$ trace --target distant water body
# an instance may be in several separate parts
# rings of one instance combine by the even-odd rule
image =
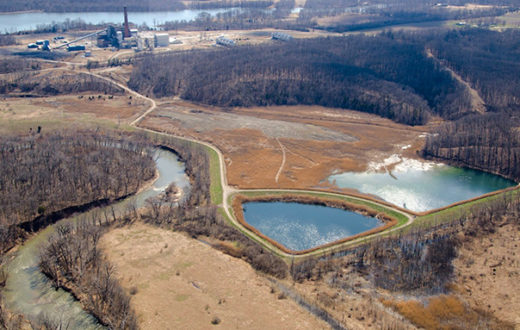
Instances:
[[[81,19],[83,22],[94,24],[101,24],[105,23],[118,24],[122,23],[124,19],[122,10],[121,12],[79,12],[57,13],[36,12],[16,13],[4,13],[0,14],[0,33],[12,33],[22,31],[34,30],[40,25],[47,25],[53,23],[60,23],[70,19],[72,21]],[[147,24],[150,28],[168,21],[190,21],[195,19],[200,14],[204,12],[214,15],[232,10],[235,8],[225,8],[221,9],[201,10],[191,10],[152,12],[128,12],[129,21],[135,24],[140,25]]]

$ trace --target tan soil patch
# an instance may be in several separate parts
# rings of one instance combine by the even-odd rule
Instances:
[[[455,271],[457,278],[456,284],[464,298],[469,302],[472,307],[491,313],[501,320],[515,324],[516,329],[520,329],[520,255],[519,251],[520,241],[520,234],[518,226],[507,225],[496,229],[495,233],[482,238],[472,239],[470,243],[465,243],[459,250],[459,257],[454,261]]]
[[[407,157],[417,157],[416,153],[422,146],[424,139],[421,134],[431,129],[427,127],[411,127],[398,124],[376,116],[349,110],[331,109],[315,106],[291,106],[223,109],[198,105],[179,100],[168,100],[158,105],[158,109],[145,118],[141,125],[150,128],[206,141],[215,145],[223,152],[226,163],[229,184],[243,188],[309,188],[318,186],[327,187],[323,180],[335,171],[363,171],[370,161],[381,161],[393,154],[397,153]],[[298,133],[297,127],[305,127],[306,133]],[[283,153],[278,141],[283,145],[285,152],[285,162],[283,162]],[[277,183],[275,177],[283,164]],[[404,150],[402,146],[412,145]]]
[[[316,318],[289,299],[278,299],[277,293],[271,293],[271,284],[267,279],[259,275],[245,262],[222,253],[199,241],[188,238],[183,234],[143,224],[135,224],[130,227],[113,229],[102,237],[101,245],[109,261],[117,267],[117,276],[126,290],[136,287],[138,291],[130,300],[138,315],[140,326],[144,329],[205,329],[213,327],[211,320],[216,316],[221,319],[221,324],[215,327],[243,329],[319,329],[328,328],[326,324]]]
[[[111,96],[97,93],[86,93],[79,95],[70,95],[50,97],[26,98],[3,98],[0,104],[0,120],[19,120],[39,118],[43,119],[48,118],[70,120],[76,120],[84,116],[105,119],[127,121],[141,113],[148,108],[148,104],[144,100],[140,99],[123,95],[115,95]],[[88,97],[93,97],[93,100],[89,100]]]

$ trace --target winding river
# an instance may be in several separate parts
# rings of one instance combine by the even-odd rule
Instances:
[[[158,179],[148,188],[120,202],[105,208],[97,208],[75,217],[68,218],[48,227],[34,236],[18,249],[13,259],[8,266],[8,276],[6,286],[3,292],[7,308],[14,312],[23,314],[30,320],[36,320],[39,315],[45,315],[53,321],[72,329],[98,329],[102,327],[93,316],[84,311],[79,303],[67,292],[61,289],[55,290],[49,281],[40,271],[38,266],[39,254],[39,249],[55,231],[58,224],[77,221],[81,217],[95,216],[97,212],[101,212],[105,209],[112,211],[112,206],[116,215],[122,214],[129,205],[143,206],[146,199],[157,195],[173,182],[185,192],[189,191],[189,181],[185,173],[184,164],[178,161],[177,156],[170,152],[162,150],[156,150],[154,157],[159,174]]]

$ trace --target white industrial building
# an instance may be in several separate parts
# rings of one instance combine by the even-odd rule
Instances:
[[[155,46],[158,47],[168,47],[169,45],[169,34],[167,33],[158,33],[154,35],[155,41]]]

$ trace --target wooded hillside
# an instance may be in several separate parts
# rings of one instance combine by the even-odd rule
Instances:
[[[129,84],[133,89],[160,97],[178,95],[188,100],[221,106],[236,106],[314,104],[330,107],[353,109],[377,114],[407,124],[424,124],[432,112],[447,118],[455,117],[471,110],[465,90],[450,74],[425,55],[423,46],[413,42],[396,40],[392,35],[380,35],[376,37],[358,36],[301,40],[288,43],[238,47],[208,51],[193,51],[169,55],[145,57],[134,69]]]

